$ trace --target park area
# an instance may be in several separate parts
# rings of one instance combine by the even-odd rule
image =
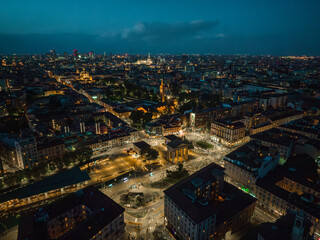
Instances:
[[[165,188],[170,186],[171,185],[175,184],[180,181],[189,176],[189,172],[184,168],[182,164],[178,164],[177,168],[173,171],[167,170],[166,172],[166,176],[164,179],[151,183],[151,187],[154,188]]]
[[[204,141],[197,141],[196,144],[200,147],[204,149],[212,149],[214,146]]]

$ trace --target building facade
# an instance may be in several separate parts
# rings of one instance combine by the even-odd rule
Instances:
[[[215,164],[211,164],[197,172],[168,189],[164,191],[165,195],[164,202],[164,213],[166,228],[178,239],[191,239],[195,240],[222,239],[249,223],[253,215],[256,199],[229,184],[224,181],[224,173],[222,168]]]
[[[20,222],[18,233],[18,240],[23,240],[27,239],[31,240],[44,239],[58,239],[82,239],[87,240],[92,239],[96,239],[100,240],[105,239],[110,240],[117,239],[121,240],[124,239],[125,228],[124,217],[124,210],[123,208],[97,189],[93,187],[88,187],[58,200],[23,217]]]
[[[167,144],[167,158],[170,162],[178,164],[179,163],[181,163],[187,160],[188,160],[188,145],[179,140],[175,140],[177,141],[172,141],[168,143]]]
[[[15,148],[17,159],[18,167],[22,169],[26,168],[30,168],[38,162],[37,145],[36,140],[34,136],[30,135],[31,136],[24,136],[16,139],[15,142]]]
[[[243,123],[239,122],[233,123],[228,121],[220,120],[215,120],[211,125],[211,139],[216,142],[220,143],[227,146],[233,146],[242,143],[246,141],[245,134],[245,127]]]
[[[53,139],[55,140],[51,140],[43,141],[37,145],[38,160],[41,161],[49,161],[54,159],[63,157],[63,156],[65,152],[65,145],[63,141],[64,140],[57,139]]]
[[[78,168],[73,168],[66,171],[63,171],[45,178],[43,180],[35,182],[13,190],[11,191],[3,192],[0,197],[0,211],[7,211],[11,210],[15,208],[21,207],[50,199],[57,196],[66,194],[74,192],[82,188],[87,185],[90,178],[86,172],[82,171]]]
[[[256,186],[255,184],[258,178],[262,178],[267,175],[269,171],[273,170],[279,163],[279,156],[274,149],[262,146],[259,142],[255,141],[250,141],[250,142],[241,147],[234,151],[228,154],[224,158],[224,162],[225,172],[230,179],[240,185],[240,187],[247,191],[254,194]]]
[[[310,233],[314,238],[320,237],[320,223],[319,225],[320,214],[318,200],[320,197],[320,181],[317,171],[318,167],[314,159],[306,154],[297,154],[291,155],[283,165],[280,165],[277,150],[272,147],[261,146],[255,146],[252,141],[242,147],[225,156],[225,165],[228,183],[229,182],[256,197],[258,200],[257,204],[278,216],[283,216],[289,211],[305,211],[307,219],[311,222]],[[273,150],[277,154],[276,157],[268,156],[268,153],[272,154]]]
[[[125,144],[130,143],[134,141],[138,138],[138,131],[134,130],[136,131],[129,132],[125,131],[120,131],[117,133],[107,133],[109,134],[101,135],[91,140],[89,140],[83,143],[83,146],[88,147],[90,147],[93,151],[93,155],[98,154],[102,152],[104,152],[111,148],[121,146]]]

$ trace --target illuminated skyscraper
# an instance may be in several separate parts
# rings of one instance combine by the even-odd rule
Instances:
[[[94,52],[92,51],[90,52],[89,53],[89,58],[92,59],[94,58]]]
[[[77,59],[78,57],[78,53],[77,49],[75,49],[73,50],[73,54]]]

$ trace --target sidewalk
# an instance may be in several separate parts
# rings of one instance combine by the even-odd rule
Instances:
[[[16,226],[10,229],[9,230],[6,235],[0,237],[1,239],[2,240],[16,240],[18,236],[18,226]]]

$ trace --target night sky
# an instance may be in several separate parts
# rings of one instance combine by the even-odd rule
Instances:
[[[45,53],[54,48],[58,53],[69,52],[76,48],[80,52],[93,51],[97,53],[130,53],[134,54],[147,53],[171,53],[175,54],[188,53],[239,54],[303,55],[320,55],[320,0],[211,0],[207,1],[149,0],[89,0],[84,1],[58,0],[28,0],[12,0],[0,2],[0,53]]]

